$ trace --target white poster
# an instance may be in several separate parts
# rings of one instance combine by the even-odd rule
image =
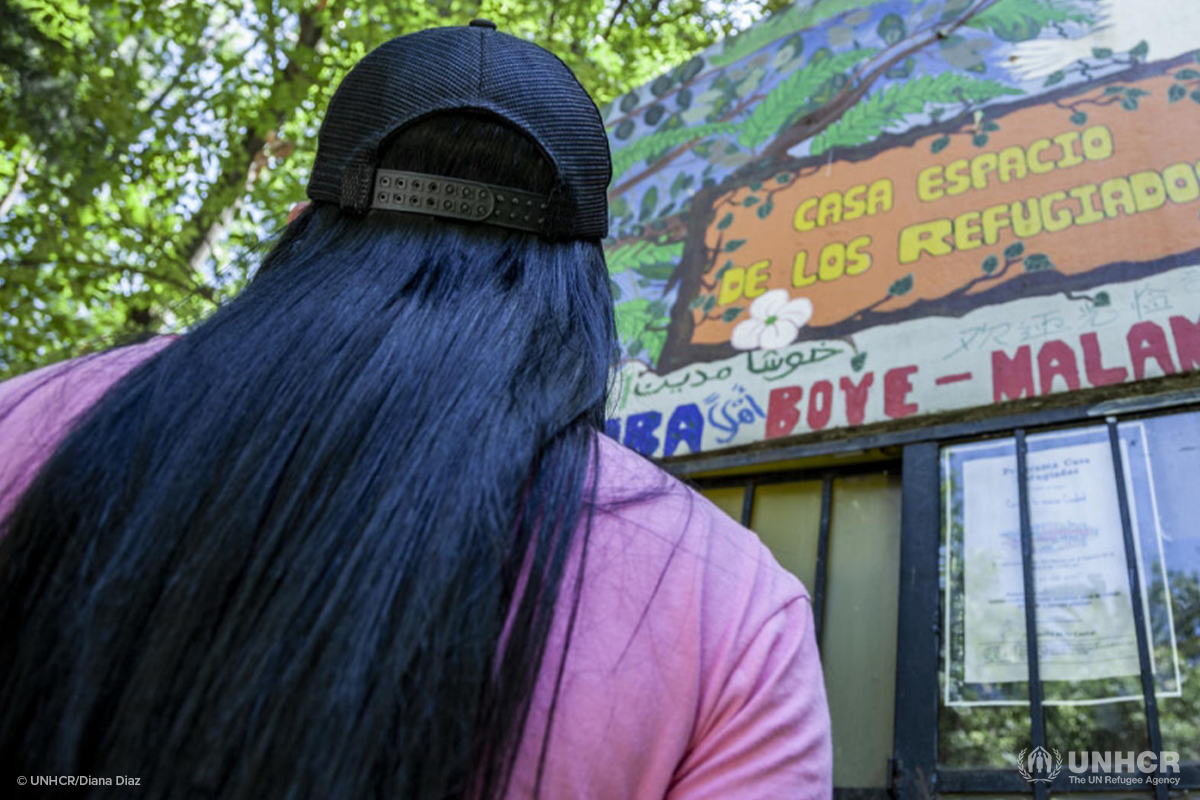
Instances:
[[[1123,531],[1107,429],[1102,426],[1030,436],[1028,440],[1027,467],[1040,676],[1046,705],[1088,704],[1141,699],[1140,666]],[[1007,439],[946,447],[943,451],[943,494],[945,535],[944,700],[947,705],[999,705],[1028,703],[1025,606],[1015,442]],[[1152,578],[1143,565],[1144,558],[1162,574],[1162,533],[1153,511],[1154,485],[1143,458],[1130,459],[1130,447],[1145,450],[1140,427],[1124,428],[1122,449],[1137,564],[1143,583]],[[1159,641],[1150,621],[1171,618],[1170,602],[1163,597],[1153,601],[1144,587],[1140,598],[1151,641],[1150,658],[1159,696],[1179,695],[1178,656],[1173,640]]]
[[[1123,537],[1108,442],[1104,440],[1028,452],[1030,516],[1033,540],[1040,670],[1043,681],[1093,680],[1139,674],[1139,664]],[[965,680],[971,684],[1026,681],[1025,619],[1015,455],[972,460],[964,464],[964,526]]]

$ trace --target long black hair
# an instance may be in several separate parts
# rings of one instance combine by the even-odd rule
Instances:
[[[615,348],[612,299],[599,241],[547,242],[531,234],[376,211],[360,217],[316,203],[287,228],[249,287],[230,304],[119,382],[57,449],[0,530],[0,748],[8,774],[135,776],[151,797],[437,798],[497,796],[506,787],[539,670],[560,670],[562,653],[543,654],[553,614],[571,612],[579,586],[561,586],[569,554],[586,550],[588,495]],[[553,183],[552,168],[534,144],[498,120],[462,113],[432,117],[405,130],[390,143],[382,165],[546,192]]]

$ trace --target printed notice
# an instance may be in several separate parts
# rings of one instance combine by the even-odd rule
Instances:
[[[1049,436],[1030,444],[1027,460],[1040,671],[1044,681],[1083,681],[1139,675],[1139,659],[1126,565],[1126,557],[1109,444],[1104,440],[1083,440],[1067,433],[1060,442]],[[962,464],[964,659],[963,679],[969,684],[988,684],[1027,681],[1024,598],[1015,453],[1011,453],[969,460]]]

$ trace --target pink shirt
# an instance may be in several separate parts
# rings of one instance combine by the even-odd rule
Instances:
[[[827,800],[832,794],[832,757],[829,720],[808,595],[796,578],[781,568],[754,534],[732,521],[707,500],[607,437],[599,437],[601,478],[575,629],[568,653],[545,766],[542,796],[548,800],[702,800]],[[4,516],[74,421],[122,375],[172,341],[166,338],[50,367],[0,384],[0,519]],[[559,613],[547,647],[547,667],[538,683],[508,798],[532,797],[542,736],[547,720],[558,653],[562,652],[568,614]],[[651,500],[627,502],[650,489],[660,489]],[[569,598],[575,575],[566,575],[563,592]]]

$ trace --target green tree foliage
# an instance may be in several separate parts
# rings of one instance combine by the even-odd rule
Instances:
[[[741,0],[723,7],[698,0],[664,3],[651,0],[436,0],[416,4],[377,0],[222,0],[205,4],[175,0],[0,0],[0,378],[139,334],[183,329],[242,287],[260,240],[281,227],[291,204],[300,199],[313,156],[320,116],[340,78],[365,53],[388,38],[435,25],[462,24],[476,16],[491,18],[504,31],[536,41],[562,57],[601,105],[785,4],[785,0]]]

